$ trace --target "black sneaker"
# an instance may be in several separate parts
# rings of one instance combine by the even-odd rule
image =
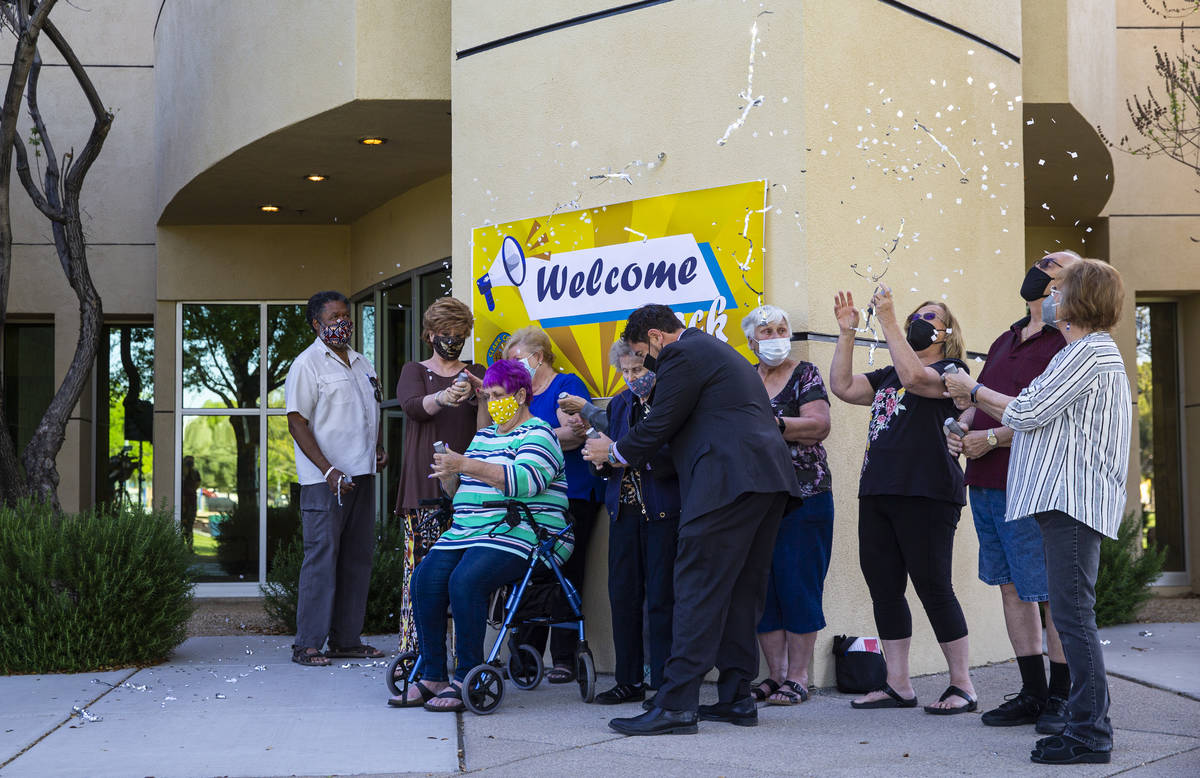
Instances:
[[[988,726],[1005,727],[1032,724],[1037,722],[1045,704],[1042,700],[1022,691],[1014,694],[1006,695],[1006,701],[998,707],[982,714],[982,723]]]
[[[1069,717],[1066,698],[1051,695],[1047,700],[1042,712],[1037,721],[1035,729],[1038,733],[1050,735],[1061,734],[1065,728]]]
[[[610,705],[641,701],[645,699],[645,686],[641,684],[634,685],[630,684],[618,684],[611,689],[596,695],[594,700],[595,704]]]

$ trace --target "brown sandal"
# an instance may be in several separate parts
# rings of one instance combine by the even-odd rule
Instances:
[[[293,647],[292,661],[303,666],[316,667],[322,667],[330,665],[330,660],[316,648],[305,648]]]

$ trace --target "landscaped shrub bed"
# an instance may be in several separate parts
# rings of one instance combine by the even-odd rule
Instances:
[[[0,506],[0,674],[78,672],[159,662],[186,637],[185,626],[192,610],[190,553],[169,512],[131,509],[98,509],[77,514],[62,514],[41,503],[23,502],[12,508]]]

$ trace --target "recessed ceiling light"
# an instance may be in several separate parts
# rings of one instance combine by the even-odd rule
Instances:
[[[280,211],[280,207],[276,205],[270,204],[265,204],[260,206],[260,210],[264,212],[270,213],[274,213]]]
[[[375,136],[369,136],[360,138],[358,142],[363,145],[373,146],[382,145],[386,143],[388,139],[383,137]]]
[[[315,174],[310,174],[305,177],[308,181],[316,183],[323,182],[329,179],[327,176],[321,174],[313,173]]]

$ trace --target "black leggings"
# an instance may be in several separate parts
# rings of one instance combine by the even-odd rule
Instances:
[[[911,579],[939,643],[947,643],[968,635],[966,621],[952,586],[952,558],[954,535],[961,511],[961,505],[927,498],[889,495],[859,497],[859,525],[860,565],[872,598],[875,619],[880,638],[887,640],[901,640],[912,636],[912,618],[905,596],[907,578]]]

